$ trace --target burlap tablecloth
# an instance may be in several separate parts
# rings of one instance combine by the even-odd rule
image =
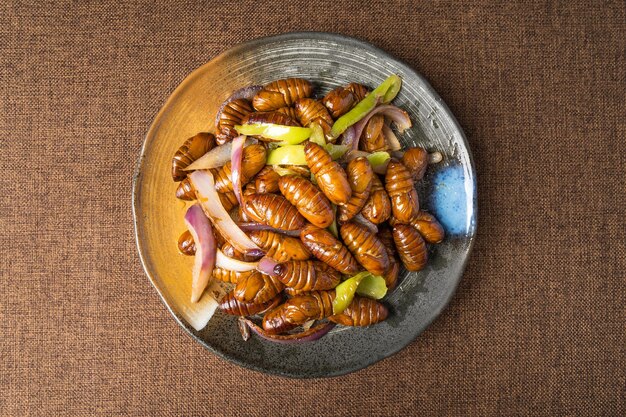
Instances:
[[[0,2],[0,130],[2,173],[0,324],[0,414],[7,416],[38,415],[610,415],[625,415],[626,219],[626,8],[623,1],[511,2],[379,2],[369,1],[319,2],[295,0],[284,3],[229,1],[202,4],[177,2]],[[131,178],[144,133],[166,98],[188,73],[236,43],[257,37],[299,30],[333,31],[365,39],[404,60],[428,78],[464,127],[477,164],[479,203],[478,239],[459,290],[444,314],[412,344],[398,354],[358,373],[327,380],[290,380],[245,370],[213,356],[179,329],[145,276],[136,254],[131,217]]]

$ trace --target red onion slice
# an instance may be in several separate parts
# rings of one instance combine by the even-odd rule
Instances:
[[[231,160],[232,147],[233,145],[231,141],[222,145],[216,147],[211,150],[185,168],[183,169],[186,171],[191,171],[203,169],[219,168]],[[244,147],[257,142],[255,139],[249,139],[244,142]]]
[[[264,256],[258,263],[257,270],[267,275],[274,277],[278,275],[275,270],[275,269],[278,264],[272,257]]]
[[[213,175],[208,171],[201,170],[192,172],[189,176],[190,180],[196,191],[197,198],[203,210],[220,233],[225,239],[239,251],[245,254],[259,254],[261,250],[235,223],[226,211],[222,205],[216,191]]]
[[[241,222],[236,225],[242,230],[246,232],[253,231],[269,231],[289,236],[296,237],[300,236],[301,229],[292,230],[288,231],[287,230],[279,229],[266,225],[260,223],[252,222]]]
[[[223,102],[220,106],[215,119],[215,127],[217,128],[219,120],[225,106],[229,103],[235,100],[240,99],[244,99],[251,100],[263,87],[259,85],[254,85],[252,86],[244,87],[237,90]]]
[[[389,118],[393,121],[397,128],[399,133],[403,133],[406,129],[411,127],[412,125],[411,121],[407,112],[393,105],[381,105],[376,107],[362,119],[354,125],[356,139],[352,149],[356,149],[358,145],[359,139],[369,119],[376,114],[380,113]]]
[[[208,283],[213,271],[216,261],[216,252],[217,248],[211,225],[199,204],[193,204],[187,211],[184,218],[187,226],[194,240],[196,247],[192,277],[191,302],[195,303],[199,300]]]
[[[393,131],[388,124],[386,119],[383,125],[382,132],[385,138],[385,140],[389,147],[390,151],[394,151],[401,150],[402,146],[397,137]]]
[[[255,334],[264,339],[272,342],[284,344],[296,344],[316,341],[329,332],[336,324],[331,322],[326,323],[322,323],[306,331],[297,334],[279,335],[272,335],[267,333],[260,327],[250,320],[244,318],[243,320]]]
[[[221,250],[217,249],[216,254],[216,266],[225,269],[233,271],[244,272],[253,270],[258,267],[258,262],[248,262],[242,261],[226,256]]]
[[[241,171],[243,151],[244,144],[246,137],[243,135],[241,135],[232,140],[231,159],[231,179],[233,186],[233,190],[236,198],[240,206],[242,206],[242,202],[241,177]]]
[[[354,125],[348,128],[342,135],[341,144],[348,147],[350,149],[355,149],[358,145],[359,137],[356,136],[356,133]]]

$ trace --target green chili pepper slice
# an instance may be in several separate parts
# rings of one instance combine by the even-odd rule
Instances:
[[[388,152],[382,151],[378,151],[380,152],[376,152],[372,153],[366,157],[372,166],[372,167],[376,167],[380,165],[382,165],[390,159],[390,155]]]
[[[286,144],[293,145],[299,144],[310,137],[312,132],[310,128],[303,127],[276,125],[278,124],[262,123],[256,123],[258,124],[236,125],[235,128],[239,134],[250,136],[260,136],[264,138],[282,142]]]
[[[362,279],[357,288],[356,291],[357,294],[370,298],[376,299],[380,299],[384,297],[387,292],[387,288],[385,280],[383,277],[371,274],[369,274]]]
[[[333,314],[339,314],[343,312],[353,300],[356,291],[362,279],[370,273],[365,271],[355,275],[338,285],[335,289],[336,295],[333,304]]]
[[[310,141],[319,145],[322,146],[326,145],[326,141],[324,135],[324,133],[320,125],[313,123],[310,126],[311,131],[312,131],[311,135],[309,139]]]
[[[285,145],[272,150],[268,153],[266,164],[269,165],[307,165],[303,145]]]
[[[336,138],[340,136],[345,130],[359,121],[369,113],[379,102],[388,103],[394,99],[400,90],[402,82],[398,75],[391,75],[347,113],[336,120],[331,129],[331,137]]]

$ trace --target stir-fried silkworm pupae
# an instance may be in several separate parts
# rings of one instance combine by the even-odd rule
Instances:
[[[328,290],[337,286],[341,279],[340,275],[337,271],[320,261],[307,260],[305,261],[291,261],[278,264],[274,270],[276,277],[286,286],[301,291]]]
[[[329,153],[316,143],[309,142],[304,146],[304,151],[307,164],[311,170],[317,181],[317,183],[321,190],[328,199],[335,204],[343,204],[347,203],[351,196],[351,189],[347,179],[347,175],[343,169],[337,162],[333,161]]]
[[[334,219],[334,213],[330,202],[320,190],[308,180],[296,175],[288,175],[280,178],[278,183],[280,191],[287,200],[297,208],[301,215],[313,224],[319,227],[324,228],[330,226]]]
[[[177,151],[174,156],[172,162],[172,176],[175,181],[182,181],[187,176],[187,172],[184,169],[215,146],[215,138],[213,134],[205,132],[201,132],[186,140]]]
[[[356,260],[344,245],[327,230],[311,225],[309,225],[302,229],[300,236],[303,243],[315,257],[345,275],[355,275],[360,269],[359,265]]]
[[[329,318],[332,321],[345,326],[367,326],[378,323],[385,320],[388,315],[388,309],[383,304],[368,298],[355,296],[355,297],[348,307],[340,314],[334,315]]]
[[[344,223],[340,228],[340,233],[343,240],[352,254],[354,255],[356,259],[362,266],[373,274],[378,275],[383,275],[389,269],[389,260],[386,248],[378,238],[368,229],[360,224],[353,222]]]
[[[213,278],[223,282],[235,284],[240,280],[256,272],[254,270],[242,272],[229,270],[218,267],[215,267],[212,274]]]
[[[193,237],[189,231],[184,231],[180,236],[178,240],[178,248],[180,253],[189,256],[193,256],[196,251],[195,243]]]
[[[393,234],[395,245],[401,260],[408,271],[418,271],[424,268],[427,262],[428,256],[426,245],[424,240],[419,232],[413,226],[404,224],[396,224],[393,228]]]
[[[361,212],[364,217],[375,225],[383,223],[389,219],[392,211],[390,199],[381,181],[377,175],[373,175],[372,177],[370,193],[368,198]]]
[[[230,141],[238,135],[235,126],[241,123],[244,118],[249,114],[254,111],[249,101],[245,99],[235,99],[225,105],[218,118],[216,140],[219,145],[223,144]]]
[[[282,297],[278,296],[263,303],[258,304],[250,302],[243,302],[238,300],[235,296],[234,291],[231,291],[223,297],[219,304],[220,309],[227,314],[242,316],[249,316],[266,311],[273,308],[280,303]]]
[[[171,169],[173,179],[179,183],[174,194],[188,206],[185,219],[188,230],[181,234],[177,242],[180,253],[193,257],[192,288],[195,292],[208,277],[222,286],[226,295],[217,301],[220,312],[243,317],[239,323],[262,323],[262,327],[249,327],[269,340],[315,341],[311,335],[334,326],[369,326],[385,320],[390,313],[382,298],[397,286],[402,266],[411,271],[423,270],[428,260],[427,245],[444,241],[445,230],[433,215],[420,209],[414,182],[422,180],[429,165],[442,159],[440,152],[429,154],[425,149],[414,147],[403,150],[394,129],[400,134],[412,124],[408,114],[391,103],[401,87],[401,78],[392,74],[374,90],[353,82],[334,89],[322,97],[310,81],[300,78],[276,80],[263,86],[248,86],[236,91],[221,105],[215,118],[216,134],[203,132],[185,140],[173,157]]]
[[[248,217],[257,222],[268,225],[275,228],[288,231],[301,229],[305,224],[305,220],[295,207],[282,196],[274,194],[260,194],[256,193],[246,197],[243,208]]]
[[[345,205],[338,206],[338,217],[340,222],[345,222],[350,220],[360,212],[369,197],[372,184],[372,179],[374,175],[373,169],[367,159],[363,157],[359,157],[349,162],[346,169],[349,183],[352,190],[352,196]]]
[[[295,296],[266,315],[263,321],[263,326],[264,330],[271,334],[275,334],[283,332],[287,329],[292,328],[296,325],[302,324],[310,320],[319,320],[333,315],[333,302],[335,298],[335,291],[315,291]]]
[[[275,193],[279,191],[278,183],[281,177],[271,166],[266,166],[260,171],[259,171],[255,178],[255,182],[256,192],[261,194],[270,193]]]
[[[264,146],[259,144],[244,147],[241,166],[241,180],[242,184],[246,183],[253,177],[263,168],[265,167],[267,152]],[[230,162],[228,162],[220,169],[215,177],[215,186],[218,192],[225,192],[233,190],[232,177],[232,166]]]
[[[310,258],[310,252],[300,239],[293,237],[283,235],[275,232],[263,230],[253,231],[248,233],[250,239],[266,252],[266,255],[278,262],[284,262],[294,260],[306,260]]]
[[[273,299],[283,290],[284,286],[281,282],[274,278],[256,271],[239,279],[234,290],[234,296],[238,301],[243,302],[257,304],[263,304]]]
[[[408,223],[419,212],[419,202],[417,192],[414,187],[413,179],[410,172],[404,165],[397,161],[391,161],[388,166],[385,178],[385,187],[390,199],[394,218],[399,222],[404,223]]]
[[[270,111],[286,107],[290,107],[294,102],[300,98],[306,98],[311,96],[313,89],[312,83],[307,80],[299,78],[289,78],[282,80],[275,81],[266,85],[252,100],[253,107],[258,111]]]

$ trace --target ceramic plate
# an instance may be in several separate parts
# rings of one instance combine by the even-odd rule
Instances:
[[[324,377],[340,375],[363,368],[397,352],[416,338],[442,311],[450,299],[461,277],[474,240],[476,224],[476,191],[474,166],[464,134],[450,111],[425,79],[405,64],[370,44],[349,37],[324,33],[291,33],[251,41],[232,48],[193,72],[180,84],[157,115],[145,139],[133,184],[133,206],[137,245],[145,271],[175,319],[192,337],[211,351],[240,365],[260,371],[294,377]],[[356,81],[373,88],[393,72],[403,78],[403,88],[393,103],[409,112],[414,127],[399,137],[405,146],[420,146],[443,153],[444,161],[432,167],[417,187],[422,207],[436,214],[446,229],[447,236],[444,242],[429,249],[430,260],[426,269],[416,273],[401,272],[400,285],[384,299],[391,312],[386,322],[367,328],[336,328],[317,342],[297,345],[277,345],[253,336],[246,343],[242,339],[234,317],[217,312],[204,330],[197,332],[186,323],[188,312],[180,301],[189,299],[193,259],[177,253],[177,238],[185,229],[183,218],[186,204],[174,197],[177,184],[172,181],[170,170],[172,156],[184,140],[200,131],[215,131],[214,117],[219,106],[233,91],[244,86],[264,84],[280,78],[299,77],[314,81],[317,94],[322,94],[337,86]]]

